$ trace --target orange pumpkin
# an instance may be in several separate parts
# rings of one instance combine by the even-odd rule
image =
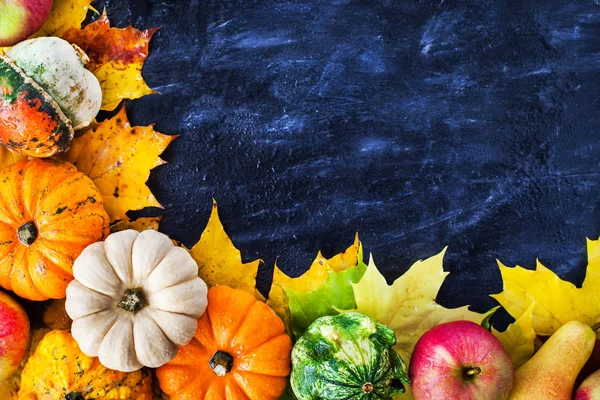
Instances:
[[[291,368],[291,341],[285,330],[283,322],[269,306],[256,300],[252,295],[244,291],[224,286],[215,286],[208,291],[208,307],[206,312],[198,321],[198,326],[194,338],[189,344],[183,347],[172,361],[157,369],[156,373],[162,390],[173,400],[227,399],[232,400],[276,400],[283,394]]]
[[[13,291],[19,296],[31,300],[45,300],[49,298],[64,298],[67,284],[73,279],[72,265],[83,249],[90,244],[103,239],[109,232],[109,218],[103,207],[102,196],[89,178],[84,174],[77,171],[72,164],[50,160],[38,159],[16,163],[0,171],[0,286]]]

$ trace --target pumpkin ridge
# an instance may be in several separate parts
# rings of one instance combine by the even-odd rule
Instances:
[[[54,268],[51,266],[55,263],[49,263],[39,251],[35,251],[37,257],[43,264],[44,272],[38,276],[35,270],[39,267],[31,263],[31,259],[29,259],[27,265],[29,265],[29,275],[33,284],[41,294],[49,298],[64,298],[67,284],[72,278],[72,274],[63,270],[57,266]],[[47,285],[48,279],[47,275],[50,271],[53,276],[61,281],[61,285]]]
[[[267,304],[260,301],[256,301],[250,308],[246,313],[244,318],[242,322],[236,331],[230,342],[230,347],[233,348],[233,344],[238,338],[240,331],[248,321],[248,317],[252,314],[252,310],[256,307],[260,310],[256,310],[262,313],[266,311],[270,311],[271,309]],[[260,347],[264,344],[277,337],[285,333],[285,326],[281,322],[281,329],[277,331],[267,332],[270,336],[265,336],[262,338],[260,343],[256,343],[253,347],[246,347],[240,348],[239,355],[244,355],[249,353]],[[275,316],[276,320],[274,323],[282,320],[277,316]]]
[[[38,202],[38,206],[34,217],[41,217],[40,213],[40,209],[48,208],[47,203],[51,201],[56,196],[60,197],[61,195],[64,196],[63,191],[66,190],[63,186],[68,185],[72,185],[85,180],[85,175],[79,172],[77,172],[69,176],[64,179],[61,183],[57,185],[50,191]],[[61,204],[59,202],[57,205]]]
[[[248,295],[253,297],[254,301],[249,304],[246,310],[235,310],[239,313],[244,315],[242,318],[234,329],[231,330],[231,337],[227,338],[227,343],[220,343],[216,339],[217,337],[214,331],[214,326],[212,322],[211,314],[210,299],[209,301],[209,305],[206,313],[209,318],[209,321],[212,333],[216,343],[223,349],[227,348],[229,349],[231,348],[231,344],[237,333],[247,318],[249,314],[249,310],[253,307],[256,301],[252,295],[248,294]],[[224,290],[232,290],[231,288],[224,286],[222,287],[227,289]],[[248,293],[244,292],[244,296]]]
[[[238,371],[233,372],[232,370],[235,382],[241,389],[247,397],[251,399],[257,398],[251,394],[246,388],[244,380],[244,376],[249,377],[261,377],[266,375],[259,374],[253,371]],[[269,387],[273,382],[269,382],[267,381],[260,391],[264,392],[260,393],[265,395],[264,399],[275,400],[279,398],[280,396],[275,397],[271,394],[264,393],[268,389],[274,390],[273,386]],[[283,390],[287,384],[287,379],[283,377],[273,376],[265,376],[271,379],[271,381],[275,380],[279,382],[283,383]],[[252,384],[247,386],[252,387]]]
[[[280,333],[262,342],[251,349],[249,349],[246,351],[240,351],[236,353],[237,357],[237,358],[242,359],[249,355],[251,355],[256,352],[255,351],[260,349],[262,347],[269,344],[270,343],[280,339],[283,335],[283,337],[288,336],[286,333]],[[254,371],[251,372],[259,374],[257,373],[259,372]],[[267,375],[272,376],[271,374],[267,374]]]
[[[71,268],[67,268],[63,266],[59,265],[61,263],[57,263],[56,260],[49,258],[47,252],[52,251],[51,249],[46,246],[45,247],[46,252],[44,252],[40,251],[40,248],[43,243],[39,243],[41,244],[37,244],[36,251],[36,252],[40,258],[44,261],[45,265],[49,264],[56,268],[58,271],[63,272],[70,276],[72,275],[72,266]]]
[[[23,194],[23,188],[24,172],[28,166],[27,162],[23,161],[18,171],[15,169],[12,177],[9,177],[10,181],[8,186],[12,189],[10,195],[13,202],[13,206],[17,205],[12,211],[21,210],[21,215],[15,215],[16,218],[17,226],[14,226],[15,230],[21,225],[31,219],[32,215],[28,215],[23,208],[24,203]]]
[[[40,291],[35,285],[29,273],[29,269],[31,266],[28,261],[29,261],[28,253],[26,247],[22,246],[16,246],[16,253],[13,258],[10,277],[12,282],[16,270],[27,268],[27,274],[23,273],[25,281],[25,285],[27,290],[35,292],[35,297],[38,298],[44,295]],[[24,293],[20,290],[24,288],[20,285],[16,287],[11,283],[11,288],[8,290],[13,290],[19,297],[23,297]]]
[[[240,382],[239,379],[241,379],[241,376],[238,371],[234,372],[232,381],[234,382],[234,383],[240,390],[242,392],[246,395],[247,398],[252,399],[251,395],[249,394],[244,385],[243,382]]]

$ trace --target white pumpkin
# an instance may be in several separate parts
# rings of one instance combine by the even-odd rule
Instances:
[[[207,306],[207,287],[204,281],[198,277],[198,266],[186,250],[175,246],[167,236],[154,230],[143,231],[125,230],[108,236],[104,242],[97,242],[87,247],[76,260],[73,267],[74,280],[69,284],[66,293],[66,311],[73,320],[72,335],[86,355],[99,357],[99,361],[108,368],[125,372],[131,372],[144,366],[156,368],[170,361],[177,354],[178,346],[184,346],[192,339],[197,327],[197,320],[204,312]]]

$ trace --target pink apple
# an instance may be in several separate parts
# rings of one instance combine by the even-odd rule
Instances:
[[[29,335],[29,321],[27,315],[21,306],[6,293],[0,291],[0,381],[9,377],[18,367],[27,350]]]
[[[52,6],[53,0],[0,0],[0,46],[11,46],[25,39],[40,29],[43,25],[48,16]]]
[[[426,333],[417,341],[411,360],[409,370],[412,392],[415,400],[502,400],[507,398],[513,384],[514,370],[511,358],[496,337],[488,331],[475,323],[467,321],[457,321],[439,325]]]
[[[575,393],[574,400],[600,400],[600,369],[586,378],[581,384]]]

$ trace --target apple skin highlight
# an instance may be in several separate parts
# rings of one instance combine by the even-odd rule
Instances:
[[[470,321],[457,321],[439,325],[426,333],[418,341],[412,354],[409,371],[412,392],[415,400],[453,399],[468,400],[503,400],[507,398],[513,385],[514,369],[510,356],[495,337],[489,331]]]
[[[586,378],[581,384],[575,393],[574,400],[600,400],[600,369]]]
[[[29,321],[27,315],[20,305],[7,294],[0,291],[0,381],[9,377],[18,367],[27,350],[29,335]]]
[[[27,38],[37,31],[42,28],[52,8],[53,0],[0,0],[0,47],[11,46]]]

